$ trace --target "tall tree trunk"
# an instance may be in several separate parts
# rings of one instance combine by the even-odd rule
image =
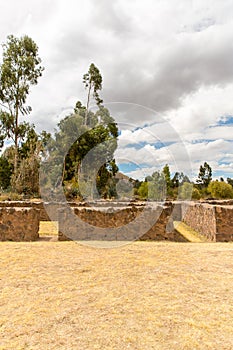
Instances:
[[[62,174],[62,185],[65,177],[66,161],[66,158],[65,156],[64,160]]]
[[[15,136],[15,142],[14,140],[15,146],[15,150],[14,165],[14,170],[15,174],[17,172],[18,164],[18,138],[16,134]]]
[[[88,96],[86,108],[85,117],[84,125],[87,125],[87,120],[89,108],[90,98],[91,87],[91,83],[90,83],[88,91]]]
[[[18,106],[16,106],[15,119],[15,127],[14,144],[15,148],[14,161],[14,181],[12,185],[13,185],[13,189],[16,190],[16,184],[18,173],[18,116],[19,112],[18,110]]]

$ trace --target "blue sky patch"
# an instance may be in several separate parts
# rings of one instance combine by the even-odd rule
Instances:
[[[226,125],[224,126],[229,125],[233,125],[233,116],[229,115],[230,116],[226,116],[222,117],[222,119],[218,121],[217,125],[219,126]]]

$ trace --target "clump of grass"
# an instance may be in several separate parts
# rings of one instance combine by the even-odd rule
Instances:
[[[21,195],[17,193],[11,192],[7,193],[1,193],[0,196],[0,201],[18,201],[23,199],[22,195]]]

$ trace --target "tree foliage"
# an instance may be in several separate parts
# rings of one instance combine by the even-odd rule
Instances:
[[[7,37],[7,42],[3,46],[3,61],[0,67],[0,100],[2,109],[0,111],[0,119],[1,143],[3,143],[6,138],[10,139],[14,142],[15,152],[14,171],[16,171],[18,164],[18,151],[19,141],[23,139],[28,129],[28,124],[24,122],[20,124],[19,119],[20,115],[26,115],[30,113],[31,107],[26,105],[26,100],[29,93],[30,86],[37,84],[39,78],[42,74],[43,68],[41,65],[41,60],[38,54],[38,48],[35,42],[28,36],[24,36],[20,38],[11,35]]]
[[[19,149],[19,165],[17,173],[12,174],[13,181],[15,190],[19,193],[23,193],[29,195],[39,195],[39,171],[41,159],[44,155],[45,147],[48,141],[51,137],[50,133],[43,131],[39,134],[37,134],[34,128],[34,125],[32,125],[27,132],[25,142],[22,143]]]
[[[212,170],[210,166],[207,162],[204,162],[204,163],[203,167],[201,164],[198,177],[197,182],[202,188],[207,188],[212,179]]]
[[[171,184],[171,179],[170,170],[168,164],[166,164],[163,169],[162,172],[164,176],[166,182],[167,188],[170,188]]]
[[[48,144],[48,163],[50,168],[46,171],[50,173],[50,185],[55,188],[62,183],[68,196],[77,195],[82,195],[85,197],[91,197],[98,195],[105,198],[115,196],[116,191],[113,177],[118,170],[114,158],[114,152],[117,146],[117,142],[118,130],[117,125],[107,109],[101,106],[96,113],[89,112],[89,118],[91,127],[84,124],[84,120],[83,116],[86,112],[85,108],[78,102],[78,109],[76,104],[74,112],[60,121],[54,138]],[[95,183],[97,193],[92,191]],[[61,176],[61,166],[63,163],[62,176]]]
[[[211,195],[213,197],[217,199],[220,199],[233,198],[233,189],[231,185],[221,181],[221,182],[217,181],[212,181],[208,186],[208,191]]]
[[[139,195],[140,199],[144,199],[144,200],[148,198],[148,182],[142,182],[139,188],[138,189],[137,194]]]
[[[145,178],[145,182],[142,182],[137,192],[140,198],[142,199],[146,199],[154,201],[162,201],[166,199],[167,188],[167,184],[165,176],[163,171],[160,173],[159,171],[155,171],[152,175]]]
[[[84,85],[88,92],[87,99],[86,107],[85,120],[85,125],[87,125],[87,118],[89,110],[89,106],[90,102],[91,92],[93,93],[93,97],[98,107],[99,106],[103,103],[103,100],[99,97],[99,93],[98,93],[102,88],[102,77],[98,68],[92,63],[91,64],[88,71],[83,77],[83,81]]]
[[[182,172],[176,172],[171,180],[171,186],[174,190],[174,188],[178,188],[178,187],[186,182],[186,183],[190,183],[190,181],[187,175],[186,175]]]
[[[2,155],[0,158],[0,189],[2,190],[6,190],[10,185],[13,168],[12,164],[10,163],[6,157],[7,156]]]
[[[227,179],[227,183],[231,185],[232,187],[233,185],[233,179],[228,177]]]

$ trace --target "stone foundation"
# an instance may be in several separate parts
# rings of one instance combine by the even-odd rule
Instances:
[[[138,239],[143,240],[182,240],[177,232],[175,232],[172,222],[169,221],[173,206],[169,205],[164,207],[157,205],[146,207],[132,205],[134,206],[116,208],[118,207],[84,208],[71,208],[68,210],[64,208],[59,210],[58,220],[59,222],[59,239],[60,241],[72,239],[73,240],[103,240],[130,241]]]
[[[216,224],[216,241],[219,242],[226,242],[233,241],[233,206],[231,205],[223,206],[217,205],[215,206]]]
[[[199,233],[204,236],[210,241],[216,241],[216,227],[215,210],[214,206],[207,204],[194,203],[190,202],[192,203],[183,203],[182,206],[182,211],[183,221],[189,226]]]
[[[185,241],[183,237],[176,232],[173,225],[173,221],[183,221],[210,241],[233,241],[233,201],[227,201],[189,202],[166,202],[163,206],[156,203],[135,202],[135,203],[122,202],[100,201],[89,203],[77,202],[60,203],[56,202],[50,203],[23,201],[14,201],[0,202],[0,240],[29,241],[38,239],[38,235],[39,221],[59,221],[59,240],[75,239],[82,240],[141,240],[162,240]],[[77,218],[76,223],[72,222],[74,217]]]
[[[39,237],[39,222],[40,214],[39,210],[32,208],[12,208],[7,207],[3,208],[0,208],[0,241],[36,241]]]
[[[189,203],[182,203],[183,221],[196,231],[207,238],[209,241],[218,242],[224,242],[233,241],[233,206],[228,203],[225,205],[218,205],[203,203]]]

